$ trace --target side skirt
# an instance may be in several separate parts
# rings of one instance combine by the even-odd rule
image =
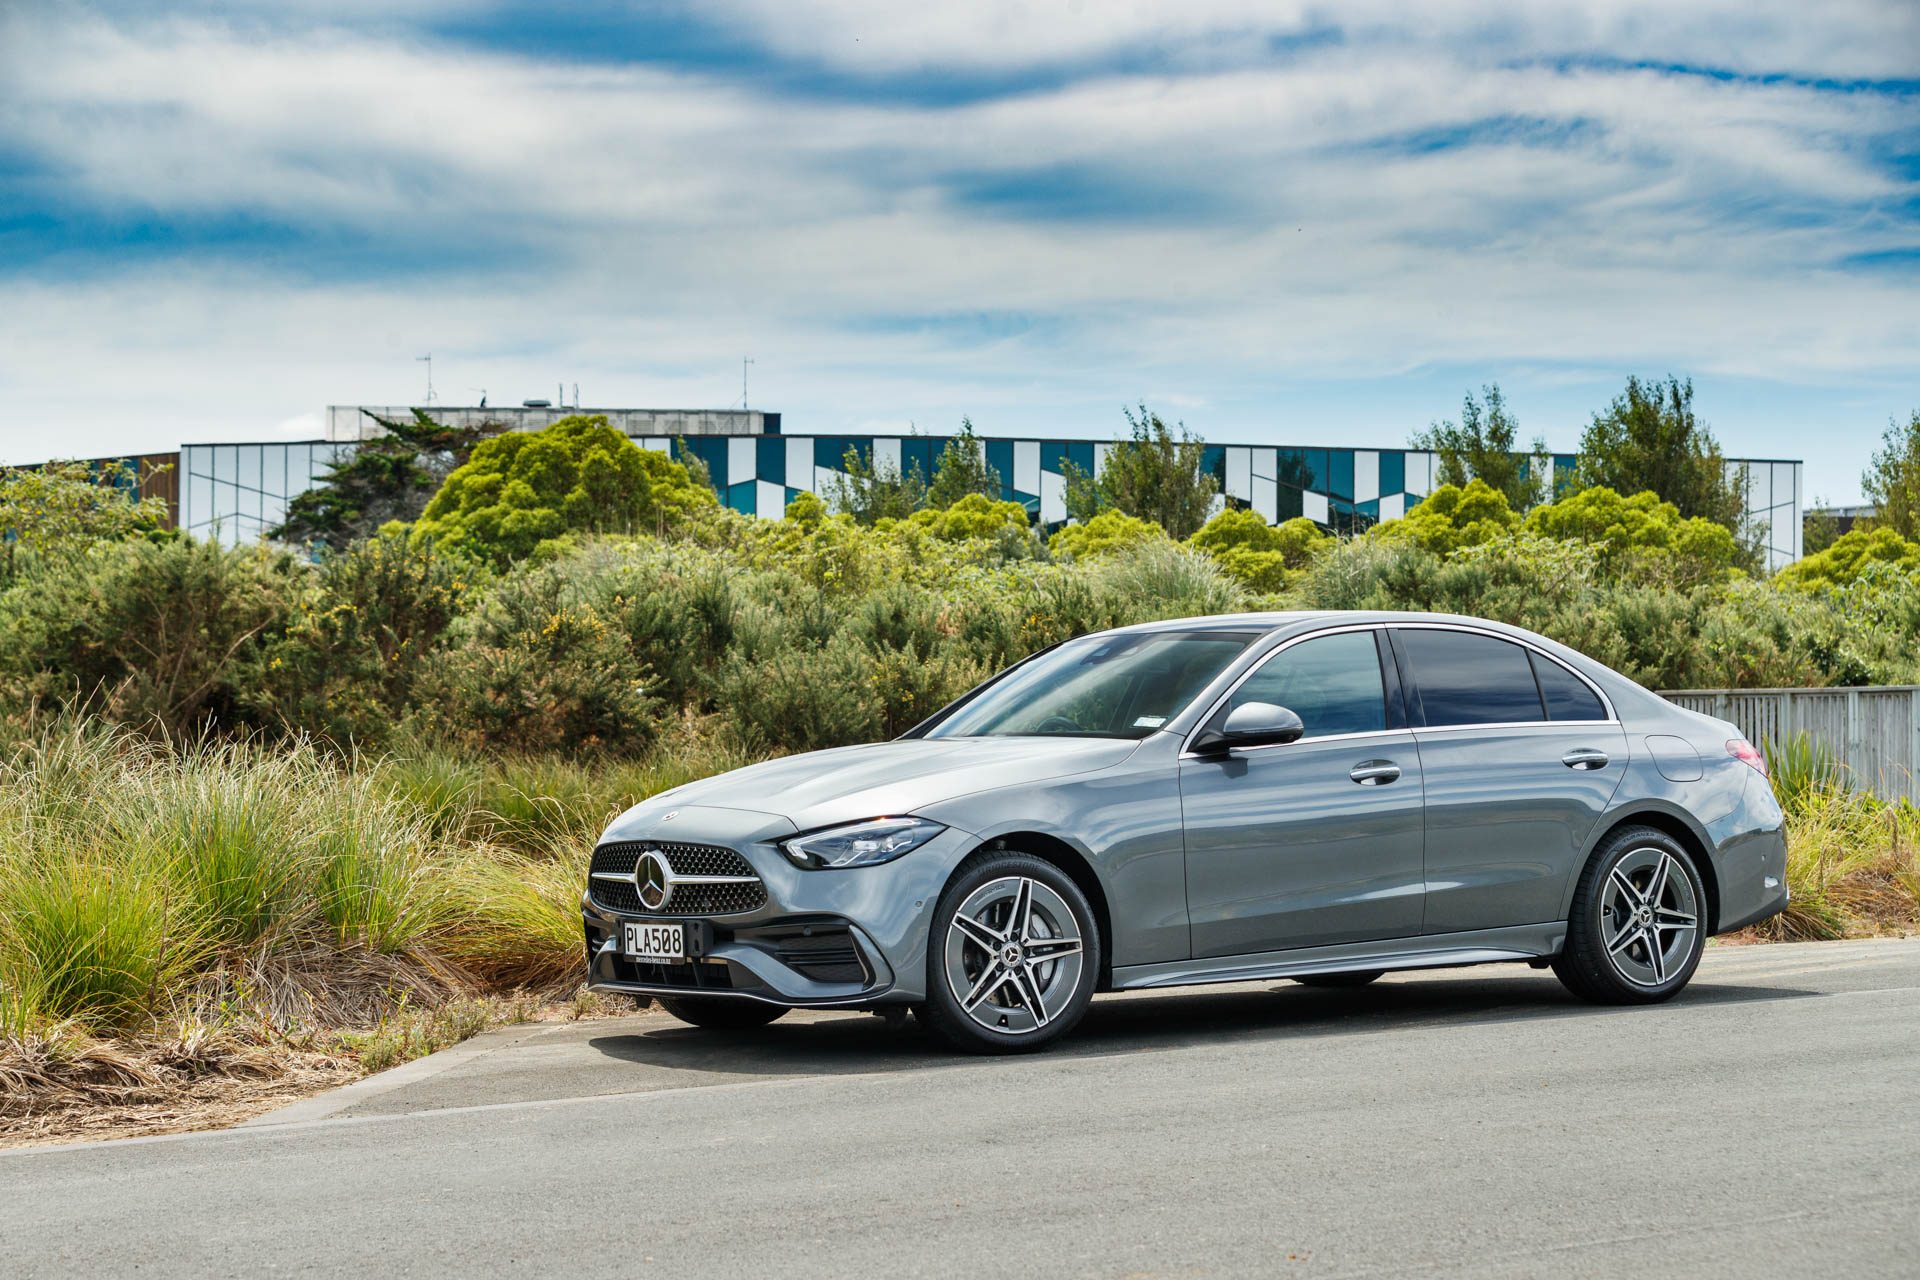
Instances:
[[[1380,969],[1394,970],[1534,960],[1559,954],[1568,928],[1565,920],[1508,928],[1349,943],[1233,956],[1212,957],[1115,968],[1112,989],[1143,989]]]

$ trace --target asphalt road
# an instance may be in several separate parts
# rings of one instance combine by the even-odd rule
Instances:
[[[579,1274],[662,1277],[1216,1275],[1719,1276],[1920,1274],[1920,941],[1713,949],[1686,995],[1654,1010],[1597,1010],[1573,1003],[1549,976],[1506,967],[1391,978],[1358,993],[1315,992],[1285,983],[1101,999],[1069,1047],[1035,1059],[944,1058],[919,1034],[856,1015],[797,1018],[749,1035],[717,1039],[657,1016],[509,1031],[229,1132],[0,1153],[0,1272],[10,1275]]]

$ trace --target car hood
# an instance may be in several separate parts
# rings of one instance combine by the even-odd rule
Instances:
[[[1119,765],[1140,746],[1135,740],[1056,737],[984,737],[901,740],[820,751],[775,759],[674,788],[653,797],[623,814],[608,830],[607,838],[637,837],[651,832],[652,824],[668,811],[691,807],[740,810],[786,818],[798,832],[876,817],[910,815],[923,807],[1013,785],[1038,783]]]

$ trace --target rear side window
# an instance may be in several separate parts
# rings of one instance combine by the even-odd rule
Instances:
[[[1536,653],[1528,652],[1550,718],[1557,721],[1578,720],[1604,720],[1608,718],[1604,705],[1588,685],[1560,664]]]
[[[1274,655],[1233,694],[1231,707],[1257,701],[1287,707],[1301,718],[1307,738],[1385,730],[1386,726],[1384,691],[1376,641],[1370,630],[1332,634],[1300,642]]]
[[[1409,662],[1426,726],[1464,725],[1540,721],[1546,719],[1528,651],[1519,645],[1480,634],[1447,630],[1403,629],[1395,635]]]

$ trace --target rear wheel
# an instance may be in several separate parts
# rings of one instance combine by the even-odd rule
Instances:
[[[756,1000],[707,997],[659,997],[658,1002],[665,1011],[681,1021],[704,1028],[719,1030],[740,1030],[760,1027],[775,1021],[789,1011],[785,1006],[769,1004]]]
[[[1385,971],[1376,970],[1304,975],[1292,979],[1297,983],[1310,987],[1340,989],[1358,988],[1370,984],[1382,976]]]
[[[1100,942],[1090,903],[1072,879],[1052,864],[1021,854],[988,854],[962,865],[936,905],[929,945],[928,997],[921,1018],[933,1033],[953,1047],[972,1052],[1025,1052],[1045,1047],[1070,1030],[1086,1012],[1100,968]]]
[[[1555,973],[1575,995],[1602,1004],[1643,1004],[1667,1000],[1686,986],[1699,962],[1707,933],[1705,889],[1692,857],[1672,836],[1651,827],[1631,827],[1614,834],[1591,859],[1576,889],[1565,948],[1552,962]]]

